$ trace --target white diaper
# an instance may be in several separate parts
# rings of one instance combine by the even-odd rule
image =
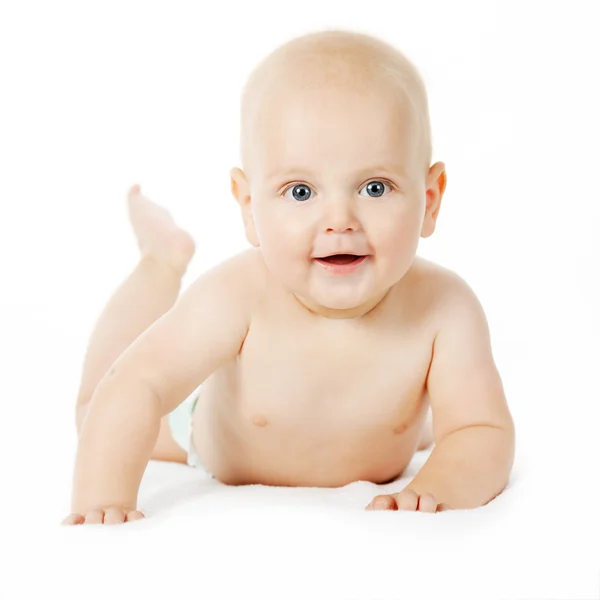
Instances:
[[[200,388],[187,398],[174,410],[169,414],[168,419],[172,436],[175,440],[187,454],[187,465],[197,468],[202,469],[214,478],[202,463],[193,444],[192,433],[192,417],[200,392]]]

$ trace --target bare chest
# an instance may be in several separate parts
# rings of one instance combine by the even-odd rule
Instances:
[[[249,422],[264,421],[285,429],[309,426],[315,430],[324,429],[330,435],[379,429],[382,433],[402,426],[422,397],[431,356],[432,340],[425,334],[405,333],[408,337],[402,340],[390,330],[363,329],[353,324],[345,324],[322,331],[314,331],[258,322],[246,341],[236,369],[237,405],[241,418]]]
[[[349,320],[318,324],[296,321],[285,314],[266,310],[256,314],[238,359],[212,375],[205,383],[196,420],[201,431],[198,436],[206,461],[222,480],[240,483],[258,481],[275,485],[334,485],[357,479],[386,480],[403,470],[414,452],[427,411],[426,379],[432,355],[433,329],[418,321],[410,322],[405,319]]]

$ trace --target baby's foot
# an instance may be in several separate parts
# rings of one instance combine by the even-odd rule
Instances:
[[[168,211],[141,194],[141,189],[139,185],[133,185],[127,194],[129,217],[135,233],[139,247],[143,257],[150,257],[162,263],[170,265],[183,275],[195,251],[195,245],[191,236],[185,231],[177,226]]]

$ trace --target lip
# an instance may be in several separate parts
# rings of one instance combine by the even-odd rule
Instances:
[[[335,264],[329,263],[317,258],[313,260],[317,263],[329,273],[337,275],[343,275],[352,273],[358,270],[362,264],[364,264],[369,256],[370,255],[366,255],[351,263],[347,264]]]

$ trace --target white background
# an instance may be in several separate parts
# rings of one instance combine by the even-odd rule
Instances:
[[[529,598],[598,598],[600,594],[598,475],[598,259],[600,96],[596,2],[391,2],[151,2],[2,2],[0,8],[0,257],[2,271],[0,303],[1,412],[0,437],[2,551],[0,599],[24,598],[54,590],[66,597],[112,591],[117,598],[136,589],[176,597],[181,593],[221,597],[216,589],[202,591],[202,579],[223,569],[219,590],[250,597],[415,598],[436,583],[447,597]],[[485,545],[461,543],[460,554],[442,555],[432,524],[411,526],[411,541],[398,532],[393,548],[363,547],[355,554],[333,550],[313,572],[309,564],[322,543],[323,515],[296,513],[303,528],[316,527],[315,537],[244,531],[242,523],[211,536],[176,519],[147,529],[110,528],[112,533],[57,526],[70,509],[70,485],[76,442],[74,407],[87,340],[104,303],[136,264],[138,251],[126,211],[125,194],[131,184],[140,183],[145,194],[163,206],[193,235],[198,249],[183,282],[184,288],[206,269],[248,246],[230,186],[229,169],[241,165],[238,145],[240,92],[251,69],[269,52],[292,37],[327,27],[363,31],[396,45],[418,66],[428,88],[435,160],[446,162],[448,182],[435,235],[420,242],[419,254],[459,273],[476,292],[488,316],[494,353],[518,431],[513,500],[499,512],[470,511],[467,521],[482,517]],[[382,578],[377,552],[387,556],[398,585],[371,596],[362,591]],[[462,566],[461,583],[438,580],[449,559]],[[353,537],[355,522],[343,515],[339,530]],[[416,536],[428,551],[416,558],[411,549]],[[247,587],[247,569],[261,582],[258,588]],[[310,580],[336,572],[335,584]],[[499,533],[508,526],[516,534],[509,538]],[[444,514],[441,529],[457,516]],[[400,523],[405,514],[384,514]],[[130,577],[129,585],[117,583],[116,577]],[[459,545],[460,527],[451,534]]]

